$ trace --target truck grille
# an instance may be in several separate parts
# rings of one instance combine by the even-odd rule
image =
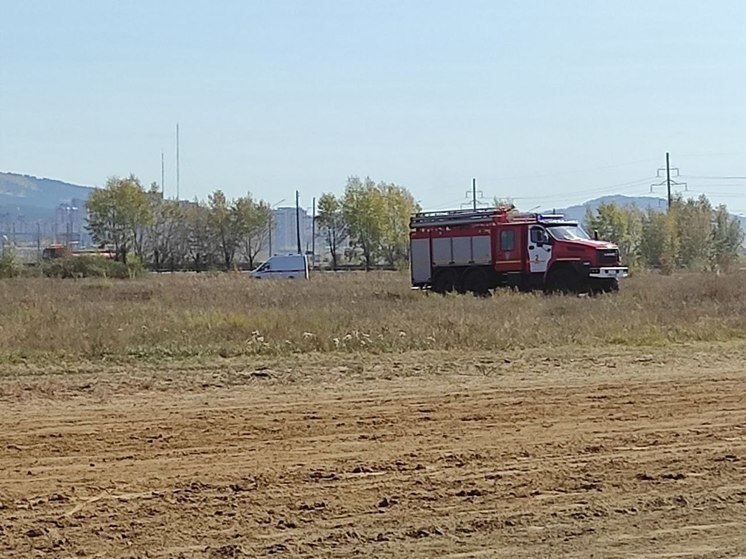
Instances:
[[[618,249],[598,249],[599,265],[601,266],[610,265],[615,266],[619,264],[619,253]]]

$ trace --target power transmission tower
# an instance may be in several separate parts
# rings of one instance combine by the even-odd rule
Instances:
[[[476,182],[476,178],[472,178],[472,187],[471,191],[467,191],[465,195],[467,199],[471,198],[470,202],[461,203],[461,207],[467,206],[471,205],[473,210],[476,211],[478,204],[486,205],[487,204],[481,200],[484,196],[483,192],[477,190]]]
[[[678,182],[671,179],[671,171],[675,172],[676,177],[680,177],[679,168],[670,168],[670,156],[669,152],[666,152],[666,166],[663,168],[658,168],[655,176],[662,179],[662,173],[665,172],[665,177],[661,182],[652,184],[651,183],[650,190],[651,194],[654,188],[665,185],[667,190],[667,209],[670,210],[672,203],[672,186],[683,186],[685,191],[687,190],[687,182]]]

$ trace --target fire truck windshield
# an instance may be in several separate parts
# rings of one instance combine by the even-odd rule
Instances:
[[[563,240],[587,240],[591,238],[579,225],[555,225],[546,227],[554,239]]]

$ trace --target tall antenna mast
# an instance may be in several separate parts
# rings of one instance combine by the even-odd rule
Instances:
[[[180,163],[179,140],[179,125],[177,122],[176,127],[176,200],[178,201],[180,197]]]
[[[300,227],[300,218],[299,195],[299,191],[296,190],[296,221],[297,243],[297,250],[299,254],[302,254],[301,238]]]

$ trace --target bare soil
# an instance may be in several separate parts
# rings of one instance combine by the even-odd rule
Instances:
[[[732,342],[721,345],[692,345],[653,350],[620,349],[531,351],[506,353],[299,356],[281,361],[224,360],[193,364],[48,366],[40,371],[23,364],[5,365],[0,385],[0,557],[152,557],[166,558],[315,557],[746,557],[746,343]]]

